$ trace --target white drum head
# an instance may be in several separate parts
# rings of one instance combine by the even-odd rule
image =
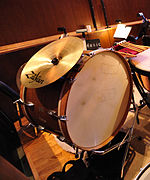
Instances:
[[[126,117],[130,102],[131,90],[131,84],[130,71],[126,68],[128,67],[123,57],[111,51],[104,51],[94,56],[87,61],[81,70],[76,76],[75,79],[76,79],[72,86],[69,94],[67,103],[66,112],[67,119],[66,124],[68,133],[73,143],[79,147],[85,150],[95,149],[101,147],[109,142],[114,136],[118,131],[122,125]]]

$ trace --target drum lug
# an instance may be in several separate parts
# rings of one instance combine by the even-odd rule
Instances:
[[[70,78],[69,81],[70,84],[74,83],[75,80],[76,82],[76,78]]]
[[[67,117],[65,116],[58,116],[58,119],[62,121],[67,121]]]
[[[48,113],[49,115],[54,117],[58,119],[59,120],[63,121],[67,121],[67,117],[65,115],[61,116],[57,116],[57,115],[56,111],[50,110]]]
[[[25,103],[21,98],[19,99],[12,103],[15,103],[13,104],[20,103],[26,106],[31,107],[35,105],[31,102]]]

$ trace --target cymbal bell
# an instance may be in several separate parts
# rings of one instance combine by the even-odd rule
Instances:
[[[68,72],[77,62],[83,53],[84,47],[83,41],[80,38],[76,37],[66,37],[61,39],[60,39],[53,42],[49,44],[40,50],[34,55],[31,58],[26,64],[22,71],[21,76],[21,84],[26,87],[31,88],[37,88],[45,86],[57,80]]]

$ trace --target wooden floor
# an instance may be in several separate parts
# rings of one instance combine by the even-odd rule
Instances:
[[[62,170],[64,163],[75,158],[74,154],[68,152],[64,150],[59,146],[55,140],[54,136],[49,134],[50,133],[42,132],[39,133],[37,138],[35,138],[33,133],[33,129],[34,128],[30,127],[29,128],[24,130],[20,130],[19,126],[17,121],[15,125],[18,132],[22,142],[24,150],[28,160],[34,176],[35,180],[46,180],[49,175],[54,172]],[[132,161],[126,163],[125,172],[125,176],[124,180],[132,180],[139,173],[141,168],[142,168],[150,162],[150,110],[149,108],[145,106],[144,108],[140,110],[139,115],[140,124],[135,123],[134,134],[133,138],[134,137],[131,142],[131,146],[134,152],[134,157]],[[133,121],[134,115],[134,113],[130,112],[129,111],[127,119],[121,129],[125,131],[129,129],[131,126]],[[136,101],[138,104],[140,97],[140,96],[135,88],[135,93]],[[27,122],[28,123],[24,117],[23,122],[25,126]]]
[[[23,148],[29,163],[34,176],[35,180],[46,180],[49,175],[54,172],[62,170],[63,165],[69,160],[75,159],[75,158],[74,154],[68,152],[63,150],[57,143],[55,140],[54,136],[46,132],[42,132],[38,133],[38,137],[35,137],[34,134],[33,128],[31,127],[22,131],[23,130],[20,131],[18,127],[19,127],[17,122],[16,126],[19,131],[19,135],[21,139],[23,146]],[[26,119],[24,117],[23,121],[23,125],[27,125],[25,124],[28,123]]]

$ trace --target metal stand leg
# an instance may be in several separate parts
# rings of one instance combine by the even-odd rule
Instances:
[[[33,128],[33,129],[35,137],[29,136],[33,138],[34,138],[38,136],[38,127],[35,126],[31,123],[30,122],[27,126],[23,126],[22,124],[20,112],[20,106],[19,105],[21,104],[18,104],[23,102],[19,99],[20,100],[15,100],[17,101],[13,102],[16,106],[16,110],[19,122],[19,124],[21,128],[19,132],[19,133],[23,133],[23,129],[24,130],[30,127],[31,125]]]
[[[23,127],[21,119],[20,112],[19,103],[17,102],[15,103],[16,107],[17,115],[19,122],[20,127],[22,128]]]
[[[38,130],[39,132],[38,127],[35,126],[31,123],[30,123],[26,126],[21,128],[24,130],[30,127],[33,127],[33,130],[35,137],[38,137]]]
[[[132,110],[132,108],[135,112],[136,110],[135,101],[133,92],[132,94],[131,103],[133,106],[134,107],[129,109]]]
[[[140,109],[139,106],[136,105],[135,103],[134,94],[132,92],[132,99],[133,109],[136,114],[137,108],[138,108],[138,111]],[[139,124],[139,122],[138,113],[136,119],[137,120],[137,124]],[[132,110],[131,108],[130,110]]]
[[[132,126],[130,129],[129,134],[128,140],[125,152],[124,157],[122,163],[121,178],[123,178],[124,174],[124,170],[125,162],[127,158],[127,153],[128,155],[129,148],[132,138],[134,126],[136,121],[138,122],[137,117],[138,119],[138,111],[139,109],[137,105],[136,106],[135,117],[134,118]]]

